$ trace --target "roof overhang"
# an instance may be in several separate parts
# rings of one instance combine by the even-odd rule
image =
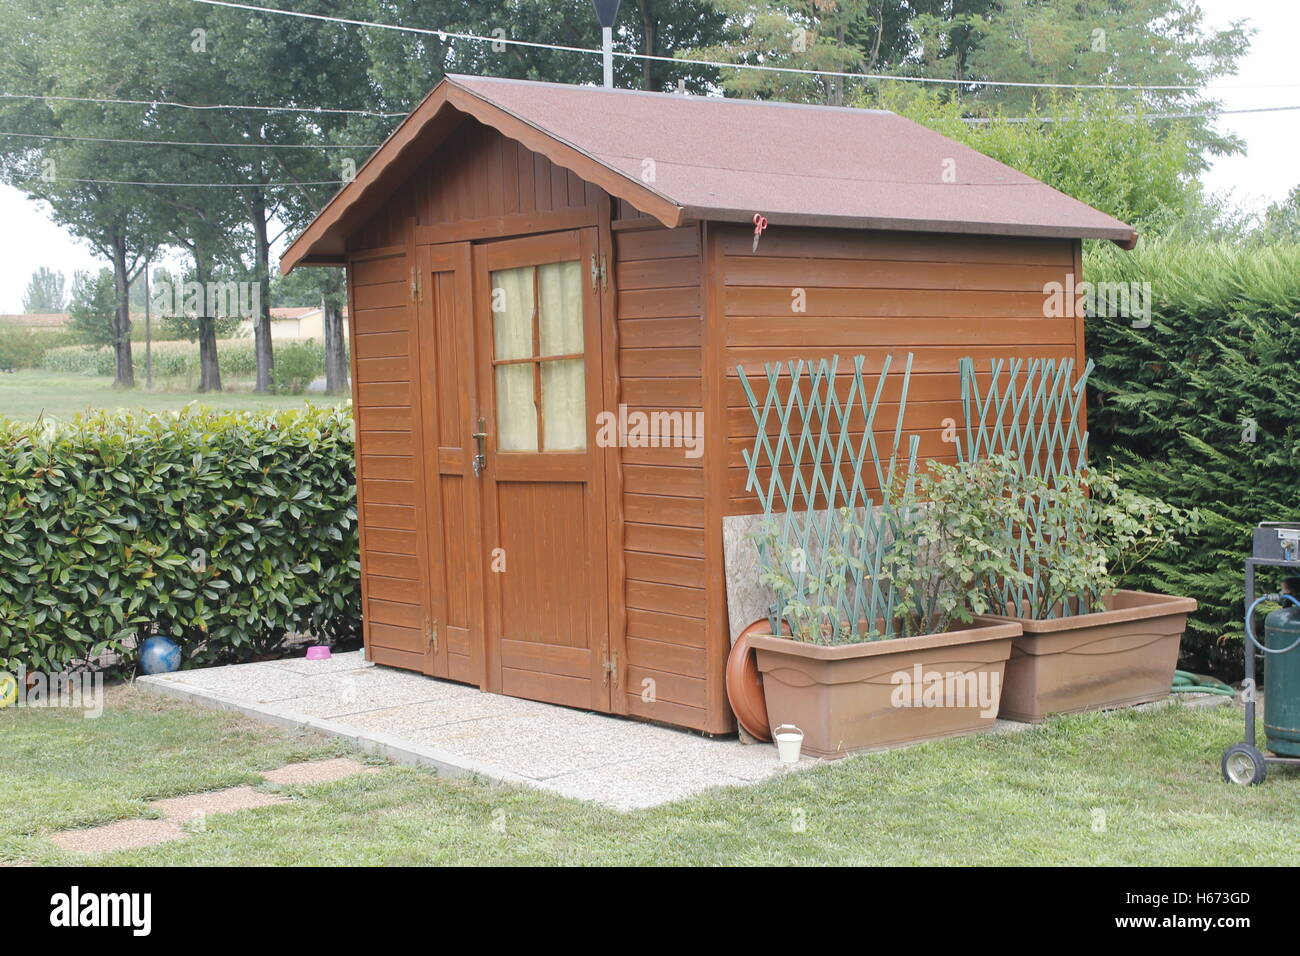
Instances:
[[[971,221],[859,217],[771,213],[764,215],[770,225],[870,230],[1049,238],[1083,238],[1109,240],[1127,251],[1135,248],[1139,237],[1135,231],[1120,237],[1112,228],[1068,227]],[[683,206],[683,219],[752,223],[753,210],[706,208]]]

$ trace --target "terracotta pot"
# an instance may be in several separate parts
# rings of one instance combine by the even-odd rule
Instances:
[[[1194,599],[1121,589],[1107,598],[1105,611],[1047,620],[1013,617],[996,618],[1021,625],[1024,634],[1015,639],[1007,666],[1000,717],[1025,722],[1042,722],[1050,714],[1123,707],[1158,700],[1169,695],[1187,615],[1198,607]]]
[[[750,624],[739,634],[730,651],[725,674],[725,687],[729,703],[741,727],[751,736],[762,743],[773,740],[767,722],[766,707],[762,679],[757,666],[756,654],[749,642],[751,634],[770,632],[770,624],[765,618]]]
[[[791,723],[804,732],[803,753],[833,759],[857,752],[974,732],[991,726],[997,715],[1004,667],[1014,638],[1020,634],[1019,624],[979,619],[972,627],[940,634],[848,645],[821,646],[768,635],[750,635],[763,677],[769,728]]]

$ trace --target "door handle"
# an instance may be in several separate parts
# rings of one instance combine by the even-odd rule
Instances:
[[[471,435],[476,442],[477,450],[472,459],[472,469],[475,476],[480,478],[485,468],[486,461],[485,454],[485,442],[487,435],[485,418],[478,418],[478,430]]]

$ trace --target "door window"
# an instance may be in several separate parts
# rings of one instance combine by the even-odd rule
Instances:
[[[581,451],[586,449],[585,373],[582,274],[577,260],[495,271],[491,273],[494,356],[493,361],[496,392],[498,449],[505,452]]]

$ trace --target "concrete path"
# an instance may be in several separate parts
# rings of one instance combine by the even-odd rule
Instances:
[[[646,723],[481,692],[475,688],[363,662],[359,651],[320,661],[294,659],[193,670],[138,679],[137,684],[149,690],[217,708],[234,710],[285,726],[302,727],[347,739],[359,748],[404,763],[432,767],[445,774],[474,773],[496,781],[529,785],[624,811],[676,801],[712,787],[752,783],[785,771],[772,745],[743,745],[734,739],[720,740]],[[799,766],[809,766],[816,762],[805,758]]]
[[[632,720],[481,692],[475,688],[364,662],[358,650],[318,662],[299,658],[185,671],[137,679],[137,686],[206,706],[236,711],[287,727],[305,728],[346,739],[359,749],[403,763],[430,767],[446,775],[474,773],[494,781],[528,785],[628,812],[675,801],[714,787],[755,783],[786,771],[771,744],[741,744],[737,739],[711,739],[692,733]],[[991,732],[1009,733],[1029,730],[1034,725],[998,720]],[[811,766],[818,761],[805,757],[795,769]],[[1211,706],[1228,701],[1220,697],[1203,702]],[[1145,706],[1169,706],[1173,700]]]

